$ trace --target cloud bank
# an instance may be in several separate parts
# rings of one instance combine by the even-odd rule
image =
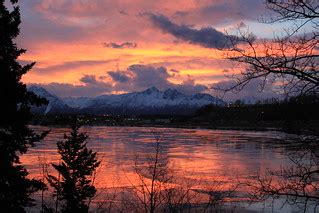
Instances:
[[[226,35],[220,32],[215,29],[210,27],[198,29],[191,28],[185,25],[179,25],[174,23],[169,19],[163,15],[147,14],[147,15],[153,24],[164,32],[172,35],[178,39],[189,42],[189,43],[199,45],[204,47],[211,48],[223,49],[231,47],[232,42],[234,42],[236,38],[233,36]]]
[[[165,67],[157,67],[150,65],[135,64],[130,66],[124,71],[108,71],[106,76],[86,75],[83,76],[79,79],[81,84],[76,85],[65,83],[60,83],[54,82],[47,84],[34,84],[43,87],[52,93],[60,97],[66,97],[70,96],[75,97],[94,97],[100,95],[109,93],[142,91],[151,87],[156,87],[161,90],[165,90],[170,88],[179,90],[185,94],[191,94],[203,92],[208,89],[206,85],[198,84],[193,79],[189,79],[179,84],[173,83],[169,80],[172,76]],[[104,80],[111,77],[110,81],[106,81]]]
[[[268,83],[264,85],[264,83],[263,79],[258,78],[260,79],[255,79],[251,80],[248,84],[239,91],[229,91],[225,93],[221,90],[213,89],[212,93],[213,95],[221,98],[226,101],[244,100],[247,102],[254,102],[257,100],[264,100],[264,99],[280,97],[280,95],[276,93],[276,86],[272,83],[268,82]],[[225,80],[212,84],[211,87],[213,88],[217,88],[226,89],[230,88],[236,84],[237,83],[233,80]]]
[[[110,43],[103,43],[103,46],[109,48],[117,49],[132,48],[136,48],[137,46],[137,44],[133,42],[126,42],[118,44],[113,42],[108,42]]]

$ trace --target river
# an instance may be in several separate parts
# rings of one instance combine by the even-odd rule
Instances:
[[[276,170],[292,164],[287,154],[293,146],[292,135],[276,131],[245,131],[223,130],[191,129],[169,128],[135,127],[86,126],[79,129],[89,135],[88,147],[99,153],[99,158],[102,162],[96,173],[94,182],[100,193],[108,189],[131,187],[140,181],[134,169],[137,161],[142,164],[147,163],[154,150],[154,145],[159,138],[161,155],[170,170],[179,180],[184,179],[200,180],[201,183],[218,183],[220,191],[233,186],[235,182],[240,182],[258,173],[263,173],[269,169]],[[69,129],[64,127],[55,127],[33,126],[36,131],[51,130],[45,139],[34,147],[30,148],[28,153],[21,156],[21,161],[28,169],[32,177],[41,178],[41,164],[48,163],[47,173],[55,174],[50,163],[57,163],[59,159],[55,142],[62,140],[64,134],[68,134]],[[259,204],[248,205],[242,204],[246,210],[258,211],[262,209],[266,212],[271,210],[270,206]],[[293,207],[288,206],[274,210],[276,212],[293,212]]]

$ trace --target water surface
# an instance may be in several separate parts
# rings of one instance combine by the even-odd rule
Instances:
[[[147,156],[154,152],[155,137],[160,137],[161,151],[165,158],[170,168],[179,176],[203,180],[204,181],[215,180],[223,180],[226,186],[228,181],[233,183],[235,179],[240,179],[270,169],[276,169],[291,164],[285,152],[292,148],[291,135],[275,131],[260,132],[246,131],[191,129],[161,128],[158,129],[147,127],[118,127],[89,126],[79,129],[89,135],[88,146],[99,154],[102,164],[96,175],[95,185],[101,190],[106,188],[127,187],[131,186],[136,179],[133,169],[137,157],[142,162],[148,160]],[[63,139],[63,135],[69,132],[69,128],[55,127],[39,127],[35,126],[34,129],[39,130],[51,129],[50,133],[45,139],[21,158],[24,163],[33,177],[41,177],[40,163],[44,161],[50,163],[59,161],[59,157],[56,150],[56,142]],[[48,173],[55,173],[50,165],[48,169]]]

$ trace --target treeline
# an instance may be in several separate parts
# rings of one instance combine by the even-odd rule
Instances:
[[[87,114],[77,115],[83,124],[88,125],[123,126],[160,126],[183,127],[227,128],[239,128],[243,129],[248,128],[258,129],[273,128],[280,128],[286,130],[306,129],[307,130],[311,129],[316,130],[319,126],[319,98],[315,95],[299,97],[295,97],[283,100],[273,99],[268,99],[251,104],[245,104],[243,101],[239,100],[224,106],[214,105],[208,105],[198,110],[195,114],[182,115],[154,115],[132,116],[108,115],[93,115]],[[68,125],[71,121],[74,115],[68,114],[51,114],[45,115],[37,114],[32,121],[32,125]]]
[[[309,96],[303,97],[291,98],[287,100],[280,101],[276,99],[269,99],[262,102],[258,102],[254,104],[246,104],[238,100],[233,103],[226,106],[222,106],[210,105],[204,107],[199,110],[196,115],[211,120],[232,120],[255,121],[261,121],[259,120],[268,121],[286,121],[309,120],[319,120],[319,115],[318,111],[319,107],[319,98],[316,96]]]

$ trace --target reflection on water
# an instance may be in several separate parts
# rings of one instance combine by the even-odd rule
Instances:
[[[235,177],[239,179],[257,172],[262,172],[268,169],[276,169],[288,165],[290,161],[284,153],[291,148],[290,135],[276,131],[268,132],[238,131],[222,130],[184,129],[163,128],[157,129],[146,127],[93,127],[89,126],[80,128],[89,135],[88,146],[99,153],[102,164],[98,171],[95,182],[97,188],[121,187],[130,186],[136,178],[133,169],[135,158],[138,154],[140,160],[147,160],[146,156],[153,151],[154,135],[154,131],[158,132],[162,135],[161,144],[162,150],[167,159],[170,166],[176,173],[185,178],[187,176],[203,180],[218,179],[225,181],[232,181]],[[63,139],[63,134],[70,132],[68,128],[62,128],[50,127],[51,131],[44,141],[35,147],[30,149],[29,152],[21,157],[21,161],[26,165],[33,177],[40,177],[39,162],[39,158],[45,158],[49,163],[58,161],[58,155],[56,151],[56,142]],[[48,129],[48,127],[32,127],[37,130],[41,130]]]

